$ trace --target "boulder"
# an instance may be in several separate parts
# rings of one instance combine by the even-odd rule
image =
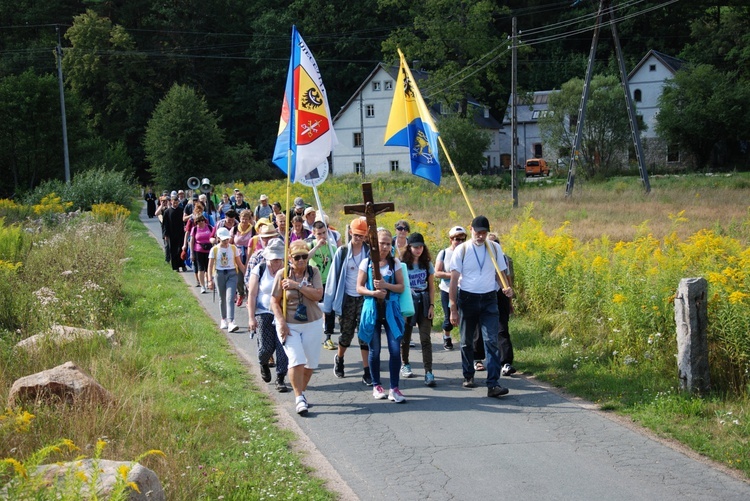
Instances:
[[[166,499],[161,483],[155,472],[135,462],[122,461],[85,459],[71,462],[38,466],[36,473],[41,477],[43,485],[51,486],[54,482],[65,483],[66,477],[71,478],[75,473],[82,472],[87,479],[91,479],[95,466],[99,469],[98,478],[96,484],[96,494],[98,499],[108,499],[114,488],[120,475],[119,468],[125,466],[130,468],[127,478],[127,482],[134,482],[138,487],[139,492],[128,488],[126,499],[130,501],[162,501]],[[90,485],[85,485],[81,494],[87,499],[90,495]]]
[[[83,402],[100,403],[107,403],[113,399],[110,393],[99,384],[90,376],[77,367],[73,362],[69,361],[64,364],[48,370],[20,378],[13,383],[8,398],[8,406],[13,407],[23,401],[55,400],[73,403]]]
[[[53,325],[49,330],[29,337],[16,344],[16,348],[32,352],[36,351],[41,346],[46,342],[50,342],[56,346],[79,340],[85,340],[100,336],[104,337],[112,342],[114,335],[114,329],[98,330],[92,330],[68,326],[57,325]]]

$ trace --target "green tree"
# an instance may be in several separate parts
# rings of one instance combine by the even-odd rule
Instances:
[[[401,0],[379,0],[378,5],[381,11],[389,9],[407,9],[412,22],[410,26],[396,28],[381,46],[386,60],[397,60],[396,47],[400,48],[408,61],[419,60],[421,67],[429,71],[429,79],[419,86],[426,99],[440,100],[449,106],[459,102],[459,114],[464,117],[470,112],[466,101],[469,95],[477,96],[496,104],[507,98],[498,77],[500,67],[510,59],[509,53],[503,50],[507,44],[504,35],[496,28],[496,19],[509,11],[492,0],[470,0],[459,2],[452,0],[430,0],[414,3]]]
[[[737,81],[738,71],[722,72],[711,65],[700,64],[681,69],[665,87],[659,101],[660,112],[657,117],[656,131],[660,136],[689,150],[695,156],[697,167],[703,167],[710,163],[715,166],[717,157],[711,153],[717,148],[722,149],[728,142],[746,140],[750,125],[750,82]]]
[[[219,128],[216,114],[209,110],[205,99],[188,86],[175,84],[163,99],[157,105],[153,115],[147,125],[144,143],[147,160],[150,164],[149,171],[156,185],[166,188],[182,186],[190,176],[207,177],[223,164],[225,155],[223,131]]]
[[[619,157],[627,148],[631,137],[624,96],[619,77],[611,75],[594,75],[591,82],[581,143],[579,161],[583,178],[590,178],[596,175],[608,176],[620,165]],[[560,91],[550,94],[547,114],[540,117],[539,124],[544,143],[558,151],[559,156],[569,156],[574,143],[576,129],[575,125],[583,87],[583,80],[576,78],[564,83]],[[574,126],[570,124],[572,116]]]
[[[476,126],[475,122],[470,118],[464,118],[457,115],[442,118],[437,125],[444,143],[456,168],[459,173],[477,174],[481,172],[482,166],[486,161],[484,154],[491,142],[490,134]],[[441,165],[444,170],[451,168],[441,147],[439,154]]]

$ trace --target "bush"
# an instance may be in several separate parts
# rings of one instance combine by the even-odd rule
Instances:
[[[20,204],[8,199],[0,199],[0,219],[1,219],[10,224],[24,221],[27,217],[31,215],[33,210],[31,206]]]
[[[94,204],[108,203],[115,203],[120,204],[129,203],[130,199],[135,196],[135,183],[133,179],[123,172],[106,170],[102,168],[98,168],[81,173],[75,176],[65,195],[63,200],[73,202],[73,209],[90,210]]]

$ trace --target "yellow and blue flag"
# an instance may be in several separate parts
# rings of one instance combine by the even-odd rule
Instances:
[[[312,172],[325,161],[338,141],[333,127],[326,92],[318,66],[311,52],[297,30],[296,26],[292,26],[292,48],[281,114],[278,134],[273,157],[273,163],[289,176],[292,182],[297,182]],[[287,172],[289,165],[292,172]]]
[[[404,146],[409,148],[411,161],[411,170],[413,174],[424,178],[439,186],[441,177],[437,146],[439,133],[417,86],[403,54],[399,48],[400,66],[389,118],[386,128],[385,141],[385,146]]]

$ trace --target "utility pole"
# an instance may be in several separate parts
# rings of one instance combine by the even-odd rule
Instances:
[[[517,160],[517,148],[518,144],[517,127],[517,35],[517,17],[512,17],[512,70],[511,93],[511,121],[512,137],[511,160],[511,173],[512,191],[513,207],[518,208],[518,173],[516,168]]]
[[[360,140],[361,166],[360,170],[361,176],[364,181],[365,177],[365,165],[364,128],[364,114],[363,93],[364,89],[360,94],[359,98],[360,104]]]
[[[600,28],[605,11],[609,16],[610,23],[621,79],[622,87],[624,91],[630,127],[642,183],[647,194],[650,193],[650,185],[640,138],[637,120],[630,93],[627,75],[616,25],[614,10],[609,0],[601,0],[596,20],[581,100],[578,112],[578,119],[574,144],[569,166],[568,178],[566,186],[566,196],[571,196],[574,184],[576,163],[579,159],[585,114],[588,98]]]
[[[71,180],[69,154],[68,146],[67,127],[64,91],[62,67],[62,56],[61,39],[59,26],[56,25],[57,41],[56,51],[57,59],[58,79],[59,87],[60,103],[62,122],[63,147],[64,159],[64,166],[65,180],[66,184],[70,184]]]

